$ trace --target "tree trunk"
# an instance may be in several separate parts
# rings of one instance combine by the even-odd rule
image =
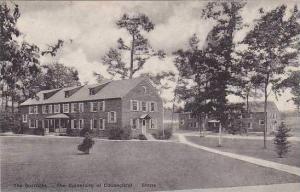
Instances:
[[[267,126],[267,119],[268,121],[267,112],[267,101],[268,95],[267,90],[268,84],[266,81],[264,91],[264,149],[268,148],[267,147],[266,142]]]
[[[134,43],[135,39],[133,34],[132,37],[132,44],[131,48],[130,61],[130,74],[129,78],[132,79],[133,75],[133,62],[134,48]]]
[[[247,93],[246,96],[246,110],[248,114],[249,112],[249,93]]]

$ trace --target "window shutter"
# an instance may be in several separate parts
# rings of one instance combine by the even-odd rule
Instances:
[[[38,128],[38,120],[36,120],[36,126],[34,127]]]
[[[110,123],[110,112],[108,112],[108,123]]]
[[[103,111],[105,111],[105,101],[102,101],[103,107]]]
[[[74,120],[71,120],[71,128],[74,128]]]
[[[92,118],[90,121],[90,129],[92,129],[93,125],[92,126],[93,120]]]
[[[157,102],[154,102],[154,111],[158,111],[158,109]]]
[[[103,131],[105,128],[105,119],[102,120],[103,126]]]

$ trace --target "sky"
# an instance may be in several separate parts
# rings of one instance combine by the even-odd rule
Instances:
[[[143,13],[147,15],[155,25],[154,30],[149,33],[145,34],[154,49],[162,49],[167,53],[167,57],[163,60],[151,59],[146,63],[142,72],[150,72],[155,73],[163,71],[177,71],[173,62],[174,58],[172,54],[176,50],[186,48],[188,40],[192,35],[196,33],[200,40],[200,44],[203,44],[207,34],[213,26],[213,22],[209,20],[205,20],[201,18],[201,10],[205,7],[206,1],[119,1],[65,1],[61,2],[57,1],[52,2],[48,1],[16,2],[20,6],[21,16],[18,22],[18,27],[23,34],[22,38],[28,42],[36,44],[43,50],[49,45],[56,43],[59,38],[65,41],[64,45],[55,58],[41,57],[41,63],[45,64],[50,62],[57,61],[71,67],[75,67],[79,72],[79,77],[82,82],[95,83],[95,78],[93,72],[99,73],[108,78],[110,77],[106,71],[106,67],[102,64],[101,59],[110,48],[115,46],[118,38],[128,38],[126,31],[122,29],[118,29],[115,23],[124,13]],[[257,1],[253,0],[248,2],[243,10],[242,15],[245,23],[249,24],[249,28],[239,32],[236,36],[236,40],[242,39],[251,26],[254,20],[258,15],[258,9],[262,7],[266,10],[270,10],[281,4],[286,4],[290,9],[298,2],[293,0],[287,1]],[[277,101],[272,94],[269,99],[275,101],[280,110],[292,110],[296,107],[290,102],[286,102],[292,95],[286,90],[281,98]],[[163,97],[171,101],[173,97],[173,89],[163,92]],[[230,96],[229,101],[243,101],[239,98]],[[174,88],[175,82],[169,84]]]

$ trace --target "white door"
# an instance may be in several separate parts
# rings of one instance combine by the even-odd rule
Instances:
[[[142,119],[142,134],[146,134],[146,120],[144,119]]]

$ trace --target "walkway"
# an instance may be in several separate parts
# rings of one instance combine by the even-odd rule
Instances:
[[[252,191],[259,192],[280,192],[284,191],[293,192],[299,192],[300,188],[300,183],[288,183],[286,184],[278,184],[268,185],[248,186],[235,187],[221,188],[217,188],[199,189],[179,190],[175,190],[171,192],[254,192]]]
[[[282,171],[299,176],[300,176],[300,168],[298,167],[286,165],[274,162],[256,158],[248,156],[242,155],[226,152],[221,151],[216,149],[206,147],[193,143],[187,140],[185,136],[182,134],[178,134],[179,140],[181,143],[200,149],[207,151],[225,156],[236,159],[240,160],[254,164],[261,166],[262,166],[275,169],[281,171]]]

